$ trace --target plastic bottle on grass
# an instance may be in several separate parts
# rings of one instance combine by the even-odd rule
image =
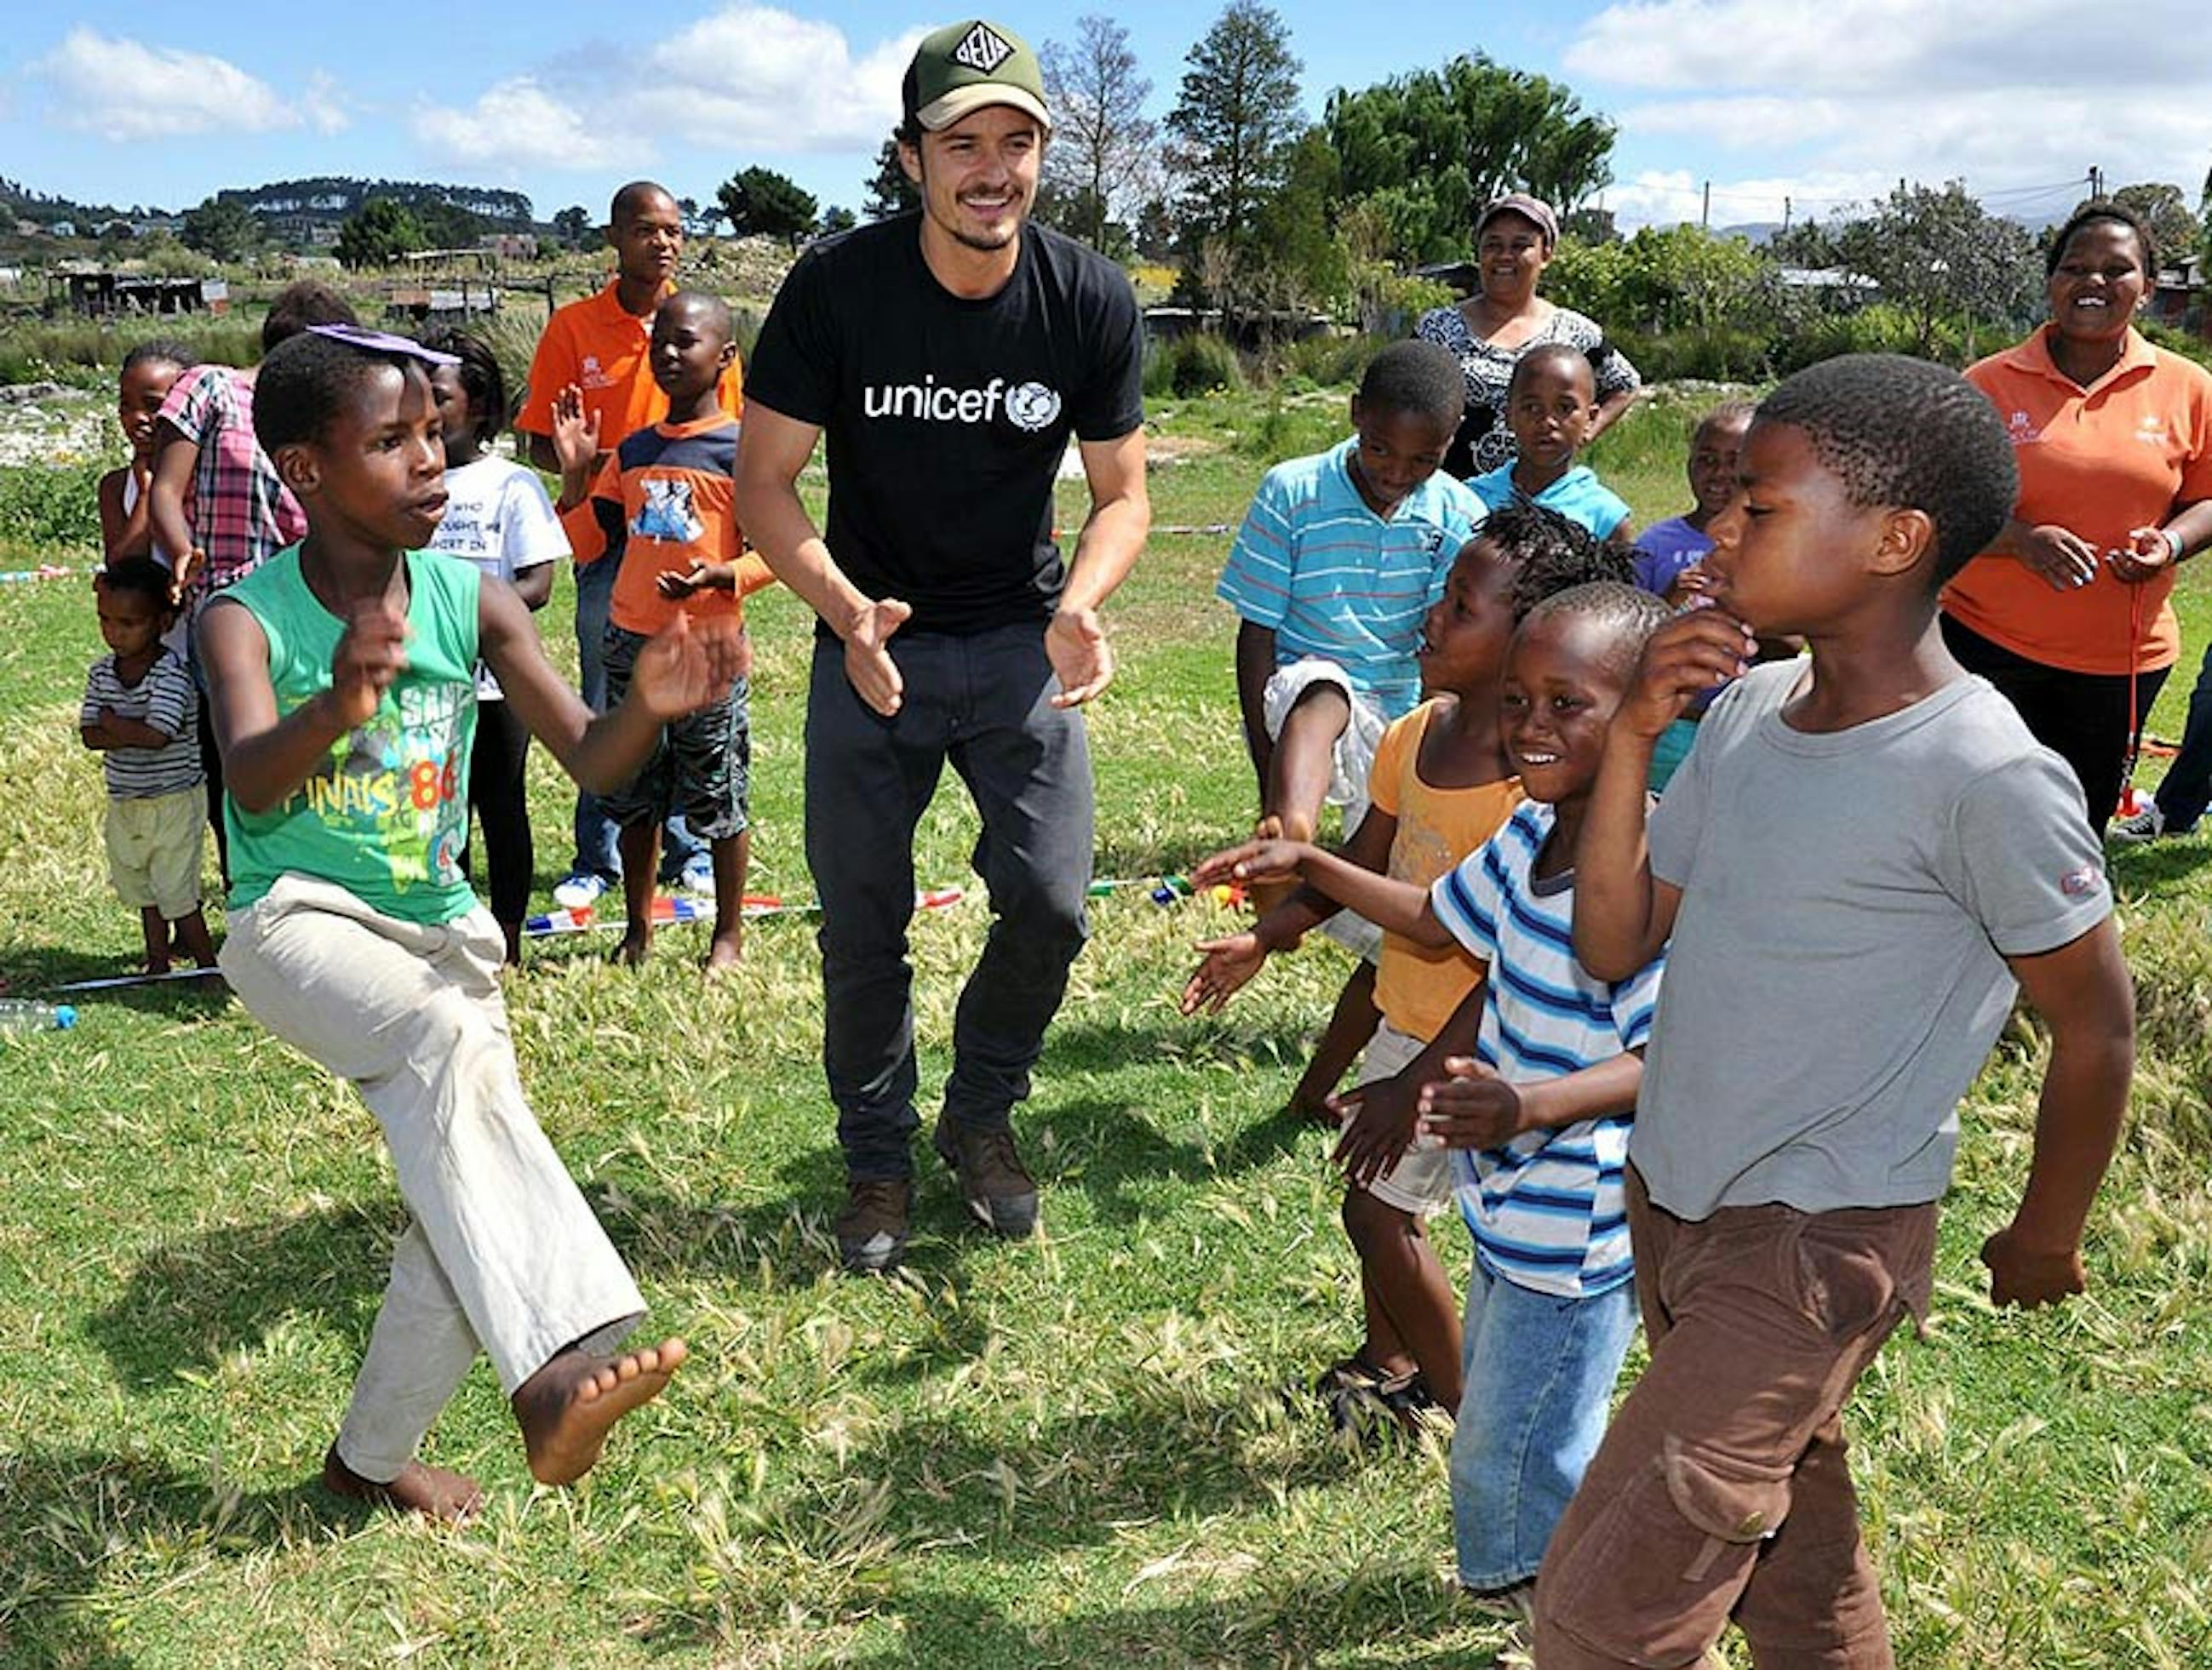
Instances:
[[[0,1034],[24,1033],[73,1029],[78,1018],[75,1008],[68,1005],[56,1005],[36,1000],[20,999],[0,999]]]

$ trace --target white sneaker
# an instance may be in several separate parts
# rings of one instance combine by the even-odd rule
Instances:
[[[556,902],[565,909],[574,911],[591,908],[608,889],[609,884],[605,878],[593,872],[577,872],[570,875],[556,885],[552,893]]]
[[[2118,843],[2127,845],[2144,844],[2160,838],[2166,834],[2166,817],[2154,799],[2146,804],[2143,810],[2112,825],[2110,829],[2110,839]]]
[[[710,901],[715,897],[716,886],[711,854],[704,850],[693,854],[684,864],[678,878],[678,885],[696,897]]]

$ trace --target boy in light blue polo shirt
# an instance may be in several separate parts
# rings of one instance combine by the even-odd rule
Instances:
[[[1515,461],[1468,483],[1487,510],[1495,510],[1519,498],[1554,510],[1583,525],[1599,538],[1626,547],[1636,536],[1626,502],[1603,484],[1590,468],[1574,464],[1577,451],[1589,438],[1597,414],[1594,376],[1588,354],[1565,343],[1547,343],[1530,349],[1516,365],[1508,387],[1506,419],[1518,447]]]
[[[1394,343],[1372,360],[1350,405],[1355,437],[1327,452],[1278,465],[1263,477],[1231,550],[1217,592],[1242,617],[1235,653],[1240,707],[1259,786],[1264,831],[1311,841],[1324,803],[1344,805],[1347,830],[1363,816],[1374,746],[1389,723],[1411,710],[1420,692],[1415,657],[1424,616],[1440,594],[1455,558],[1484,519],[1480,502],[1462,484],[1437,473],[1461,416],[1465,389],[1455,359],[1435,343]]]

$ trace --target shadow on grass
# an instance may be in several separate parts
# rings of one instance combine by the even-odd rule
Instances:
[[[396,1222],[353,1207],[336,1207],[279,1221],[222,1229],[149,1249],[115,1300],[88,1320],[88,1329],[124,1382],[139,1390],[167,1386],[180,1369],[210,1369],[229,1353],[262,1342],[277,1319],[304,1309],[325,1313],[362,1347],[387,1274]]]
[[[1327,1653],[1344,1665],[1399,1670],[1479,1670],[1504,1663],[1502,1627],[1485,1631],[1492,1644],[1468,1642],[1437,1601],[1428,1574],[1399,1567],[1367,1570],[1335,1586],[1317,1590],[1310,1586],[1273,1606],[1246,1594],[1106,1608],[1039,1624],[1012,1619],[972,1593],[902,1587],[883,1609],[903,1624],[904,1639],[895,1646],[857,1652],[842,1661],[857,1667],[944,1663],[1021,1670],[1151,1663],[1191,1667],[1308,1664]],[[1437,1645],[1417,1637],[1448,1632],[1459,1638]],[[1396,1627],[1378,1635],[1377,1618],[1390,1618]]]
[[[152,981],[78,993],[56,992],[58,987],[81,981],[132,975],[137,972],[137,956],[124,957],[51,946],[11,946],[0,952],[0,978],[9,995],[72,1004],[82,1011],[90,1005],[123,1006],[178,1019],[216,1013],[228,1005],[232,995],[219,974]]]
[[[126,1670],[134,1661],[115,1642],[111,1621],[92,1602],[105,1585],[108,1564],[137,1548],[157,1546],[172,1560],[186,1550],[204,1550],[217,1559],[279,1543],[289,1533],[307,1534],[311,1527],[355,1527],[368,1521],[371,1509],[328,1496],[313,1484],[258,1494],[234,1493],[143,1456],[31,1448],[0,1456],[0,1662],[54,1670]]]
[[[2212,861],[2212,839],[2179,837],[2133,846],[2114,846],[2108,849],[2114,890],[2124,899],[2157,898],[2186,888],[2202,868]]]

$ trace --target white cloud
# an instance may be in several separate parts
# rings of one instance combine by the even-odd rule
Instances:
[[[2192,193],[2212,142],[2212,108],[2202,94],[2212,74],[2212,32],[2203,27],[2201,0],[2133,0],[2101,26],[2057,0],[2018,0],[2000,9],[1978,0],[1621,0],[1591,16],[1565,55],[1570,73],[1646,93],[1619,112],[1624,152],[1655,138],[1654,153],[1680,155],[1686,140],[1756,160],[1759,177],[1715,181],[1715,197],[1787,191],[1804,203],[1881,194],[1904,177],[1932,184],[1959,178],[1996,210],[2063,215],[2095,163],[2109,182],[2174,179]],[[1615,189],[1624,220],[1642,219],[1627,204],[1676,200],[1657,179]]]
[[[350,124],[351,115],[336,78],[327,71],[318,70],[311,72],[303,101],[306,121],[319,133],[327,136],[342,131]]]
[[[71,29],[54,50],[32,63],[29,70],[50,90],[52,118],[64,126],[117,140],[140,140],[216,132],[252,132],[301,126],[302,113],[268,83],[218,57],[106,36],[80,25]]]
[[[504,80],[488,89],[466,108],[424,106],[415,112],[410,124],[416,139],[444,161],[488,166],[507,165],[569,169],[596,169],[645,159],[651,155],[649,143],[610,128],[605,111],[557,97],[531,76]]]
[[[491,87],[468,106],[422,106],[410,124],[417,140],[443,161],[516,168],[600,169],[702,146],[716,152],[737,147],[775,154],[847,151],[875,146],[897,122],[900,77],[926,26],[911,28],[860,52],[837,27],[775,7],[742,3],[721,6],[653,45],[560,58]],[[603,94],[608,84],[628,89],[611,108]]]

